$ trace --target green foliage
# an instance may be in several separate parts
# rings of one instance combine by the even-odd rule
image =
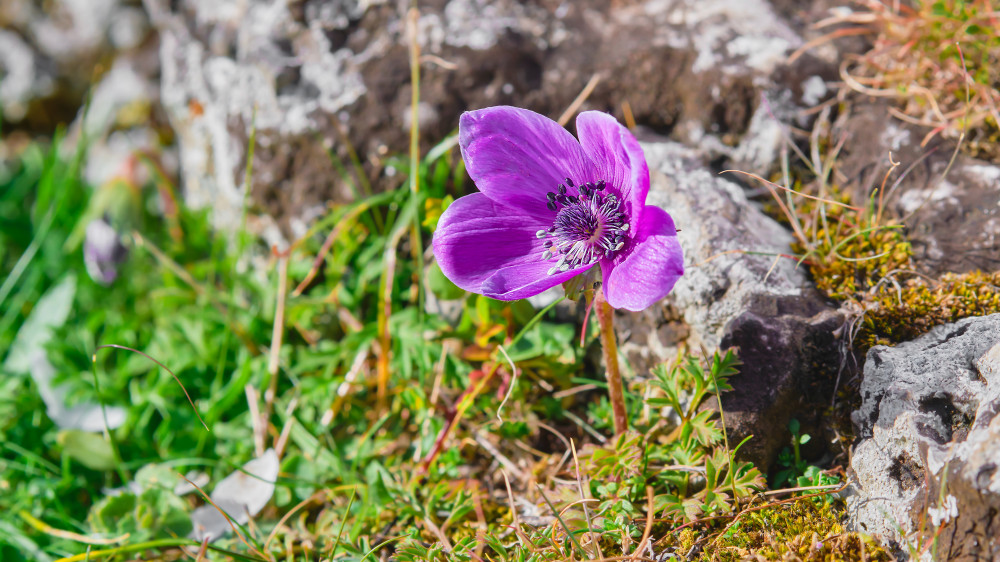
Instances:
[[[635,430],[604,442],[611,420],[601,376],[586,359],[597,334],[586,330],[582,348],[577,327],[525,302],[506,303],[466,294],[414,256],[405,234],[416,224],[424,248],[441,211],[461,190],[461,164],[453,145],[445,142],[418,165],[419,193],[400,185],[332,209],[287,253],[288,276],[283,319],[276,314],[280,282],[273,254],[243,233],[227,235],[213,231],[209,213],[187,209],[159,175],[148,185],[131,185],[126,178],[92,189],[79,183],[73,164],[34,149],[0,175],[0,264],[9,286],[0,337],[9,350],[0,384],[0,490],[0,559],[53,560],[87,551],[70,533],[101,540],[128,538],[91,552],[91,559],[128,555],[178,557],[178,546],[190,545],[190,513],[206,502],[201,494],[176,495],[180,474],[205,470],[213,485],[257,454],[257,445],[282,445],[279,476],[271,502],[242,529],[248,545],[231,534],[210,545],[206,559],[351,559],[540,561],[591,558],[636,548],[651,508],[655,537],[686,521],[705,533],[720,532],[719,523],[699,523],[707,517],[730,520],[765,484],[755,467],[735,460],[714,407],[740,365],[731,350],[704,361],[689,356],[659,367],[626,397]],[[25,356],[40,351],[52,364],[71,405],[84,402],[122,407],[126,422],[106,435],[57,427],[48,417]],[[130,250],[116,282],[106,287],[91,281],[81,258],[79,230],[94,216],[108,216]],[[161,361],[173,374],[140,354],[99,345],[126,345]],[[284,338],[277,349],[272,338],[276,318]],[[501,471],[510,477],[511,497],[495,494],[506,487]],[[46,191],[45,182],[60,183],[62,191]]]
[[[800,434],[800,423],[795,418],[789,422],[789,430],[792,434],[791,449],[786,447],[779,453],[778,462],[779,469],[774,475],[772,483],[774,488],[791,487],[807,487],[828,486],[838,484],[841,479],[824,473],[820,467],[808,463],[802,458],[800,447],[811,440],[811,436],[807,434]],[[833,502],[832,496],[824,495],[813,500],[829,504]],[[805,491],[804,494],[816,493],[813,491]]]
[[[117,495],[108,495],[93,506],[88,517],[89,526],[95,531],[109,536],[121,536],[128,533],[131,541],[138,542],[164,536],[184,537],[192,530],[188,504],[174,493],[173,488],[179,478],[168,466],[148,465],[137,471],[132,489],[120,491]]]
[[[616,507],[621,514],[637,516],[636,504],[643,501],[647,485],[653,489],[655,511],[663,517],[690,522],[708,515],[732,512],[738,500],[747,498],[764,486],[760,472],[748,463],[734,461],[728,447],[722,446],[723,436],[716,411],[703,408],[721,392],[732,390],[727,380],[737,373],[739,361],[731,349],[722,354],[716,353],[706,365],[694,357],[684,358],[672,366],[660,365],[653,369],[650,384],[658,393],[646,399],[646,404],[668,416],[671,411],[679,417],[680,423],[672,428],[667,418],[657,414],[643,433],[633,431],[621,436],[608,446],[583,450],[583,457],[594,497],[609,498],[600,504],[600,512],[612,512]]]

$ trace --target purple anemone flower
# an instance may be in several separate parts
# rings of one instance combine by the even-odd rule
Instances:
[[[109,285],[118,277],[118,266],[127,258],[127,248],[121,243],[119,233],[104,219],[96,219],[87,224],[83,248],[84,260],[87,272],[94,281],[105,286]]]
[[[459,124],[459,142],[467,170],[480,192],[459,198],[443,212],[433,239],[434,254],[444,274],[462,289],[500,300],[516,300],[536,295],[600,264],[605,298],[611,306],[638,312],[668,294],[683,273],[683,258],[673,221],[662,208],[645,205],[649,184],[649,172],[641,147],[631,133],[608,114],[595,111],[582,112],[576,120],[579,142],[564,128],[546,117],[524,109],[501,106],[463,113]]]

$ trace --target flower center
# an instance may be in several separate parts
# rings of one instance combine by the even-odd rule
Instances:
[[[566,185],[574,187],[573,181],[567,177],[565,185],[560,184],[555,192],[547,193],[547,207],[556,213],[552,228],[536,232],[537,238],[547,238],[542,258],[547,261],[558,257],[558,262],[548,271],[549,275],[597,262],[601,257],[610,258],[623,247],[630,226],[625,215],[621,210],[621,201],[614,194],[604,194],[605,181],[582,184],[578,187],[579,196],[568,195]]]

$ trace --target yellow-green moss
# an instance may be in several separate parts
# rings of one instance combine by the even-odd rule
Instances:
[[[986,315],[1000,312],[1000,272],[987,273],[976,271],[964,274],[944,274],[937,283],[921,278],[913,278],[901,284],[898,290],[891,285],[881,289],[866,305],[866,311],[861,330],[855,343],[863,350],[877,344],[889,344],[910,340],[926,332],[935,326],[968,317]]]
[[[719,538],[717,534],[725,529],[726,521],[717,524],[708,529],[686,528],[676,533],[669,533],[657,542],[657,550],[663,550],[669,547],[682,557],[698,552],[698,561],[771,560],[831,561],[852,560],[887,561],[893,558],[871,538],[852,532],[847,532],[842,523],[846,513],[843,504],[822,504],[808,500],[799,500],[746,513]]]
[[[827,231],[823,229],[818,230],[815,254],[816,258],[810,260],[810,270],[819,289],[832,298],[839,300],[857,299],[861,294],[869,291],[887,277],[911,267],[912,250],[899,228],[884,228],[861,234],[844,231],[840,222],[836,222],[836,231],[827,236]]]
[[[806,499],[745,514],[714,547],[705,550],[704,560],[743,560],[747,559],[770,560],[832,561],[851,560],[886,561],[893,559],[888,553],[869,538],[852,532],[847,532],[841,523],[844,513],[842,506],[820,505]]]
[[[807,258],[806,263],[818,289],[832,299],[855,303],[861,314],[854,344],[858,350],[865,351],[873,345],[897,343],[914,339],[936,326],[968,317],[1000,313],[1000,272],[986,273],[978,271],[960,274],[945,274],[937,281],[918,274],[911,247],[901,228],[885,219],[876,225],[871,211],[861,212],[810,200],[796,209],[804,231],[810,238],[809,247],[801,243],[793,248]],[[825,205],[825,219],[819,219],[818,205]]]

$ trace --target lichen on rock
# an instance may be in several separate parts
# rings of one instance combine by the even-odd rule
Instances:
[[[937,555],[942,558],[996,559],[1000,554],[1000,545],[994,539],[1000,532],[995,514],[1000,507],[1000,474],[997,470],[1000,445],[1000,313],[936,327],[919,339],[892,347],[875,346],[869,351],[861,387],[862,405],[852,416],[859,439],[850,463],[857,480],[848,501],[851,526],[879,536],[895,545],[902,556],[928,551],[933,537],[937,537]]]

